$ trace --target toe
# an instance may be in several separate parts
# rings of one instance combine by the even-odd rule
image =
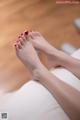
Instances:
[[[41,34],[39,32],[35,31],[36,32],[32,31],[32,34],[35,36],[41,36]]]
[[[24,37],[25,37],[27,41],[29,37],[29,31],[25,31],[24,33]]]
[[[35,32],[33,31],[32,30],[31,35],[33,38],[38,37],[42,36],[41,35],[39,32]]]
[[[21,41],[20,41],[17,43],[18,49],[22,49]]]
[[[33,39],[31,32],[25,33],[24,31],[24,36],[28,42],[29,41],[32,39]]]
[[[21,45],[23,46],[24,45],[24,41],[21,37],[19,40]]]
[[[19,41],[20,35],[16,41],[17,44]]]
[[[27,40],[29,33],[28,31],[24,31],[24,36],[26,39]]]
[[[27,36],[29,33],[29,31],[25,31],[24,34]]]
[[[29,35],[33,40],[34,38],[33,32],[30,32]]]
[[[23,45],[23,41],[24,42],[22,38],[21,37],[20,35],[16,41],[17,44]]]
[[[14,44],[16,51],[18,51],[18,47],[17,43]]]
[[[24,32],[21,36],[21,39],[24,41],[26,41],[26,36],[25,38]]]

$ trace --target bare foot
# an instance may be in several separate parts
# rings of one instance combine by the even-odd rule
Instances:
[[[26,67],[28,67],[29,70],[33,76],[34,79],[39,80],[39,77],[41,80],[41,77],[40,77],[43,73],[45,67],[42,65],[39,59],[39,57],[38,57],[36,52],[31,42],[30,41],[26,41],[26,38],[22,36],[20,37],[19,38],[19,39],[16,43],[15,45],[16,53],[18,57]]]
[[[59,56],[58,58],[59,54],[59,50],[58,50],[52,46],[52,45],[47,42],[49,41],[46,41],[44,37],[38,32],[32,32],[34,31],[27,33],[29,34],[24,34],[24,35],[28,41],[29,39],[33,45],[36,49],[44,52],[47,56],[48,62],[49,62],[49,66],[52,67],[52,66],[55,67],[60,65],[59,62]]]

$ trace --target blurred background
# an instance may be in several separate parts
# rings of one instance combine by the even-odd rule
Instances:
[[[0,0],[0,44],[0,90],[1,92],[8,91],[12,91],[16,90],[26,83],[30,79],[30,74],[23,64],[20,62],[16,56],[14,47],[13,45],[19,34],[25,30],[29,29],[36,30],[42,33],[47,40],[54,46],[59,49],[63,49],[64,51],[66,45],[70,44],[71,45],[75,48],[78,49],[80,46],[80,35],[79,30],[77,30],[74,24],[75,19],[79,18],[80,16],[80,5],[67,5],[55,4],[57,3],[53,0]],[[44,54],[42,57],[44,63]]]

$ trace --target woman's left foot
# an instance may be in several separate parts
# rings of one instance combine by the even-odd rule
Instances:
[[[39,57],[38,57],[36,52],[31,42],[26,40],[27,39],[23,36],[20,36],[18,41],[17,41],[15,45],[16,53],[18,57],[26,67],[28,67],[29,70],[33,76],[34,79],[39,80],[39,77],[41,80],[41,77],[40,77],[44,72],[44,68],[45,68],[41,63]]]

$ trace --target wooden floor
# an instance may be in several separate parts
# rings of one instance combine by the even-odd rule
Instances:
[[[71,43],[73,45],[77,48],[79,48],[80,46],[80,35],[77,31],[73,25],[73,22],[75,18],[80,17],[80,5],[56,5],[54,0],[0,0],[0,44],[0,92],[9,91],[13,91],[19,88],[28,81],[30,75],[29,73],[24,66],[17,58],[15,54],[15,50],[14,49],[13,44],[17,38],[17,37],[20,33],[26,29],[31,29],[36,30],[42,33],[50,43],[54,45],[55,47],[60,48],[61,44],[67,42]]]

